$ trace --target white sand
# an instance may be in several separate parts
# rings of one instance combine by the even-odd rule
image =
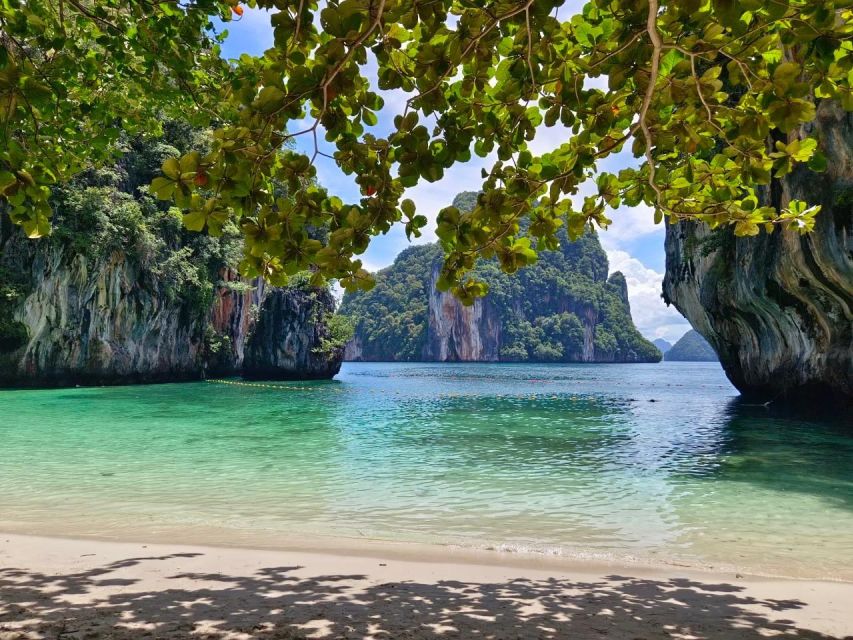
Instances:
[[[420,640],[425,638],[524,639],[540,638],[653,640],[658,638],[747,640],[778,636],[798,639],[841,638],[853,633],[853,584],[752,578],[668,569],[620,568],[509,557],[497,553],[465,554],[439,548],[375,545],[358,553],[255,550],[164,544],[149,544],[79,540],[0,534],[0,640],[47,638],[78,640],[93,638],[371,638]]]

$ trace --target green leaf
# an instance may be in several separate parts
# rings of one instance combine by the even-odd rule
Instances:
[[[8,171],[0,170],[0,194],[5,193],[8,188],[16,184],[17,184],[17,179],[12,173]]]
[[[798,79],[802,70],[799,64],[785,61],[778,65],[774,71],[773,76],[773,82],[779,96],[785,96]]]
[[[198,167],[200,160],[200,155],[198,151],[193,151],[180,158],[179,165],[181,173],[195,173]]]
[[[744,12],[737,0],[712,0],[711,4],[715,14],[721,24],[725,26],[732,27],[737,26]]]
[[[284,91],[275,86],[265,86],[259,93],[254,105],[262,114],[269,115],[283,108],[287,95]]]
[[[151,191],[158,199],[165,200],[171,200],[175,192],[176,184],[174,181],[163,177],[156,177],[152,180],[151,187]]]
[[[180,179],[181,169],[178,159],[171,157],[165,160],[162,165],[162,171],[169,179],[176,180]]]
[[[196,211],[191,211],[183,215],[183,225],[189,230],[199,232],[203,230],[206,224],[207,218],[204,212],[200,210],[194,210]]]
[[[751,236],[758,235],[760,229],[758,225],[754,222],[748,220],[744,221],[740,221],[735,224],[735,235],[740,236]]]
[[[31,217],[23,221],[22,226],[23,230],[29,239],[36,239],[47,236],[51,233],[51,225],[49,217],[49,209],[44,209],[40,208],[35,211]]]
[[[803,123],[812,121],[816,114],[816,109],[814,104],[801,99],[789,99],[774,102],[768,109],[768,114],[772,122],[780,129],[784,132],[790,132],[798,126]]]
[[[809,160],[807,165],[810,170],[818,173],[826,171],[828,164],[826,156],[822,152],[816,151]]]
[[[811,158],[817,146],[817,141],[811,137],[803,140],[796,140],[788,145],[788,151],[794,160],[800,162],[805,162]]]

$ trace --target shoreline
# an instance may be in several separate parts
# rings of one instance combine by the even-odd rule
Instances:
[[[283,535],[279,532],[264,532],[208,527],[184,527],[167,531],[136,533],[116,532],[112,535],[83,532],[27,531],[5,525],[0,520],[0,541],[11,537],[144,546],[160,545],[195,546],[212,549],[266,553],[302,553],[333,556],[390,559],[407,562],[453,562],[465,565],[497,567],[526,570],[584,570],[600,572],[629,570],[648,574],[681,571],[701,576],[759,580],[821,582],[853,585],[851,577],[757,571],[754,567],[718,564],[691,558],[672,556],[614,555],[608,552],[565,547],[566,554],[545,550],[516,549],[504,544],[479,546],[450,541],[395,540],[377,537],[306,533]]]
[[[358,549],[337,546],[310,551],[305,549],[278,550],[172,543],[143,543],[0,533],[0,640],[21,640],[35,636],[56,637],[61,629],[72,637],[153,638],[403,638],[417,640],[442,637],[523,638],[655,638],[686,637],[749,640],[785,633],[808,639],[844,638],[853,632],[853,583],[749,576],[672,566],[658,567],[591,562],[547,556],[541,558],[399,543],[371,543]]]
[[[579,567],[595,571],[614,571],[631,570],[647,573],[683,571],[699,575],[742,579],[820,582],[853,585],[853,574],[831,575],[812,573],[783,573],[770,567],[759,569],[746,563],[738,565],[697,558],[670,555],[621,553],[578,547],[518,549],[511,542],[471,544],[461,541],[390,539],[365,535],[358,537],[337,533],[298,532],[284,535],[277,531],[262,532],[221,527],[204,526],[142,531],[117,530],[110,534],[75,531],[54,532],[11,526],[0,519],[0,540],[10,537],[63,540],[112,544],[153,545],[190,545],[213,549],[276,553],[305,553],[345,557],[386,558],[410,562],[441,562],[449,560],[467,565],[502,567],[509,569],[554,570],[573,570]]]

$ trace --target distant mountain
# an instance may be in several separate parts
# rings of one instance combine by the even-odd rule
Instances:
[[[665,354],[672,348],[672,344],[666,340],[661,338],[659,338],[652,341],[655,346],[661,351],[661,353]]]
[[[699,333],[694,330],[690,330],[671,347],[665,354],[664,359],[667,361],[718,361],[717,355],[711,346]]]
[[[435,288],[444,253],[438,244],[412,246],[401,252],[391,266],[377,272],[375,289],[345,294],[340,313],[353,319],[356,334],[346,349],[345,359],[360,361],[441,361],[558,362],[659,362],[662,354],[636,330],[631,317],[626,280],[619,271],[608,276],[608,259],[595,234],[588,233],[571,243],[562,230],[559,250],[542,252],[537,263],[510,276],[502,272],[496,260],[483,260],[473,273],[489,284],[489,293],[467,308],[451,295]],[[475,205],[477,193],[468,192],[458,195],[453,205],[466,211]]]

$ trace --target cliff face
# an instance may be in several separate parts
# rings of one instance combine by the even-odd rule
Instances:
[[[608,279],[608,260],[595,235],[588,235],[572,243],[564,235],[560,250],[541,253],[538,263],[511,276],[502,272],[493,260],[479,264],[475,274],[489,285],[489,293],[467,308],[450,294],[438,291],[435,286],[443,254],[439,245],[422,245],[404,250],[391,266],[377,273],[375,289],[346,295],[340,312],[355,321],[355,336],[346,348],[345,359],[369,361],[494,361],[533,362],[657,362],[662,354],[639,334],[632,322],[625,279],[617,272]],[[471,200],[471,194],[460,194],[455,204]]]
[[[268,371],[278,377],[332,377],[334,366],[320,367],[315,361],[315,350],[322,349],[329,299],[327,292],[307,293],[307,284],[275,290],[260,280],[246,282],[237,277],[233,267],[240,259],[242,242],[236,227],[226,227],[220,238],[184,231],[179,213],[152,199],[140,186],[149,184],[164,158],[204,145],[194,130],[177,123],[165,123],[166,136],[161,140],[127,140],[125,156],[113,167],[88,171],[53,191],[54,231],[49,237],[29,241],[0,209],[0,386],[50,386],[175,381],[241,372],[249,342],[257,353],[287,351],[292,358],[270,358]],[[332,364],[342,359],[338,349],[325,354]],[[253,337],[255,326],[263,327],[261,336]]]
[[[281,289],[270,288],[262,280],[242,281],[234,270],[243,249],[238,228],[227,224],[218,238],[183,230],[180,213],[153,199],[142,187],[150,183],[165,158],[205,148],[207,135],[178,122],[165,122],[163,138],[123,139],[123,155],[114,166],[89,170],[53,190],[54,228],[52,236],[30,241],[0,210],[0,386],[50,386],[174,381],[240,373],[250,344],[253,363],[266,363],[265,371],[273,377],[332,377],[341,361],[340,349],[324,350],[325,368],[318,363],[331,302],[327,292],[312,292],[303,284]]]
[[[182,304],[170,304],[158,284],[120,256],[114,254],[102,262],[90,263],[83,256],[66,258],[61,251],[38,251],[32,264],[30,292],[12,313],[12,318],[27,328],[28,340],[16,349],[0,354],[0,383],[7,385],[37,385],[100,384],[115,382],[149,382],[198,378],[203,370],[204,356],[203,319],[196,317]]]
[[[223,338],[215,354],[208,348],[208,365],[210,373],[221,375],[237,374],[241,371],[247,341],[259,317],[259,311],[267,293],[272,290],[263,279],[257,278],[248,283],[244,280],[232,269],[224,269],[219,284],[215,289],[214,301],[209,316],[210,327],[214,336]]]
[[[329,379],[339,372],[344,350],[339,347],[325,348],[323,343],[331,338],[326,317],[334,313],[335,302],[330,292],[323,290],[288,289],[272,291],[264,298],[257,323],[246,345],[242,371],[244,377],[278,379]]]
[[[817,174],[801,169],[777,183],[765,194],[765,201],[783,209],[792,198],[823,205],[812,233],[802,236],[793,231],[777,230],[774,234],[738,239],[727,229],[713,231],[694,223],[681,223],[667,227],[666,242],[667,265],[664,286],[664,300],[673,304],[713,346],[730,380],[745,395],[763,401],[782,399],[807,402],[819,397],[847,403],[853,401],[853,192],[853,114],[846,114],[830,103],[821,104],[814,126],[821,146],[829,161],[826,173]]]
[[[500,348],[502,336],[500,319],[496,310],[489,300],[481,298],[476,300],[472,306],[463,306],[451,293],[438,291],[436,285],[441,267],[436,264],[430,277],[427,328],[427,338],[423,353],[423,359],[427,361],[498,361],[500,357]]]
[[[224,270],[209,308],[198,308],[198,300],[175,298],[155,275],[118,252],[95,262],[82,255],[71,255],[45,242],[38,249],[28,245],[31,241],[22,238],[6,241],[1,261],[7,268],[14,258],[30,259],[28,293],[16,302],[8,318],[26,329],[26,338],[12,348],[0,348],[0,386],[52,386],[141,383],[201,379],[207,374],[245,374],[281,378],[330,378],[340,370],[341,352],[318,353],[326,330],[325,315],[334,311],[334,301],[328,291],[271,288],[262,281],[243,282],[230,270]]]

